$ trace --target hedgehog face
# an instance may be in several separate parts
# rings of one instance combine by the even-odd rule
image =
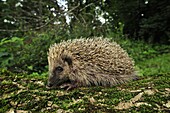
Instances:
[[[55,58],[55,60],[49,57],[48,59],[49,63],[49,76],[47,86],[49,88],[55,88],[63,84],[64,83],[70,82],[69,79],[69,77],[68,77],[70,73],[71,69],[70,70],[72,63],[72,59],[70,57],[66,56],[62,56],[61,58]]]

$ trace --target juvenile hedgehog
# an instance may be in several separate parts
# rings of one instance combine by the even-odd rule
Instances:
[[[118,84],[124,83],[128,81],[136,79],[137,77],[135,73],[134,67],[134,63],[133,61],[123,49],[115,42],[111,42],[107,39],[98,38],[90,39],[85,39],[81,38],[83,39],[78,39],[65,41],[61,42],[62,43],[52,45],[49,49],[48,57],[49,69],[49,76],[47,86],[47,88],[65,88],[68,90],[76,87],[85,86],[112,86]]]

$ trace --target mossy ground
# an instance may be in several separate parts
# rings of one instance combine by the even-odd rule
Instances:
[[[138,67],[141,74],[140,79],[136,81],[133,81],[127,84],[119,85],[110,88],[108,87],[96,87],[78,88],[71,91],[59,90],[49,90],[45,88],[47,77],[47,73],[40,75],[34,73],[30,75],[24,74],[20,74],[12,73],[8,71],[1,69],[0,74],[0,112],[4,113],[5,112],[10,113],[17,112],[15,113],[40,112],[59,112],[57,113],[64,112],[62,113],[69,112],[87,112],[91,113],[95,112],[102,113],[109,112],[107,113],[122,112],[138,112],[145,113],[143,112],[149,113],[158,112],[162,113],[166,112],[170,112],[170,64],[169,66],[170,60],[170,54],[164,54],[158,56],[154,58],[143,61],[137,63],[137,67]]]

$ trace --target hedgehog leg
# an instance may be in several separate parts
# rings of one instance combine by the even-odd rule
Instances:
[[[65,83],[61,85],[60,84],[60,88],[65,89],[68,91],[69,90],[71,90],[78,87],[79,86],[77,82],[73,83]]]

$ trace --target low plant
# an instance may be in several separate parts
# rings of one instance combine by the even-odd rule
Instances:
[[[12,66],[17,62],[13,62],[15,61],[13,60],[18,61],[19,58],[18,58],[21,54],[21,52],[23,48],[24,45],[23,38],[13,37],[12,38],[8,39],[10,38],[3,38],[0,42],[0,65],[1,69],[2,67],[7,69],[7,68]]]
[[[2,39],[0,43],[0,68],[3,68],[8,69],[15,72],[28,72],[33,73],[31,72],[36,72],[40,73],[47,69],[46,67],[47,65],[47,52],[50,45],[56,42],[56,43],[60,41],[63,38],[59,37],[51,37],[51,35],[45,34],[39,34],[35,36],[37,37],[27,37],[21,38],[17,37],[7,38]]]

